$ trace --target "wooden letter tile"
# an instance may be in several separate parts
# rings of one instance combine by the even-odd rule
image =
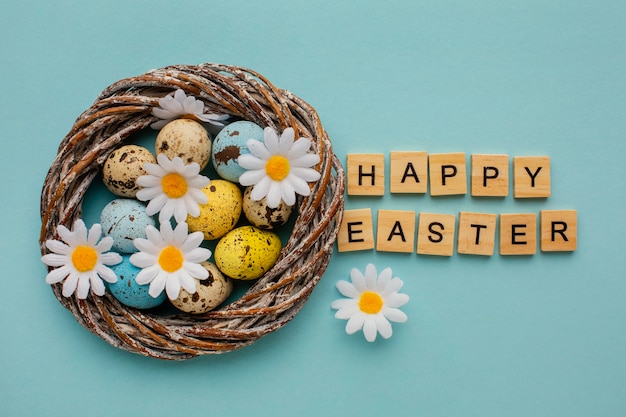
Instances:
[[[540,210],[541,238],[541,251],[547,252],[558,251],[575,251],[577,246],[577,210]]]
[[[429,159],[430,191],[431,196],[454,195],[461,195],[467,193],[467,187],[466,160],[465,153],[448,153],[446,154],[430,154]]]
[[[537,246],[537,235],[536,214],[500,214],[500,255],[535,255]]]
[[[417,253],[425,255],[453,256],[456,219],[455,215],[425,213],[421,212],[419,215],[418,232]]]
[[[343,216],[341,224],[338,232],[337,243],[339,252],[356,251],[373,249],[374,245],[372,215],[371,209],[367,208],[365,209],[345,210]]]
[[[550,167],[550,157],[546,156],[529,156],[525,157],[514,157],[513,161],[514,183],[514,198],[545,198],[550,196],[551,192]]]
[[[376,251],[396,252],[411,253],[414,251],[416,214],[414,211],[385,210],[378,210],[378,216],[376,242]]]
[[[493,155],[471,154],[471,196],[481,196],[504,197],[508,195],[509,181],[509,159],[508,155]]]
[[[392,151],[390,154],[390,193],[426,193],[428,180],[428,156],[426,152],[400,152]]]
[[[459,228],[457,248],[457,252],[463,254],[482,255],[491,256],[494,252],[497,215],[493,214],[480,213],[460,212],[459,217]]]
[[[385,177],[384,154],[347,154],[347,191],[348,195],[365,195],[380,196],[384,195],[385,189]]]

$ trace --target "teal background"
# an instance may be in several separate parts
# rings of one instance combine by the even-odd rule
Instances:
[[[626,140],[626,3],[621,0],[577,1],[300,1],[138,1],[3,2],[0,8],[1,219],[0,342],[0,416],[146,416],[150,415],[299,416],[624,416],[626,412],[626,294],[623,211]],[[335,254],[325,275],[301,313],[284,328],[237,352],[176,363],[155,360],[117,350],[82,328],[51,294],[38,248],[40,190],[57,147],[77,117],[110,83],[166,64],[214,62],[251,67],[316,107],[342,161],[348,153],[385,153],[395,150],[480,153],[505,153],[511,156],[548,155],[552,158],[552,196],[546,200],[480,199],[470,197],[386,196],[382,198],[348,197],[345,208],[400,209],[455,214],[462,210],[497,213],[534,212],[544,209],[578,209],[579,245],[574,253],[510,257],[435,257],[367,251]],[[388,266],[405,281],[407,324],[395,325],[393,338],[368,344],[360,333],[349,337],[329,306],[339,296],[334,283],[371,261],[380,269]]]

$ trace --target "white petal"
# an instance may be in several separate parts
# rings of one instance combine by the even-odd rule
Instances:
[[[241,174],[239,178],[239,183],[244,186],[248,186],[257,184],[263,180],[263,178],[268,178],[266,174],[265,170],[259,170],[253,170],[247,171]]]
[[[291,167],[290,172],[305,181],[310,182],[315,182],[321,178],[321,174],[317,171],[311,168],[295,167]]]
[[[242,154],[237,159],[237,163],[243,168],[247,170],[263,170],[264,173],[266,163],[267,163],[265,159],[262,159],[251,154]]]
[[[204,267],[197,263],[189,262],[185,262],[183,266],[184,270],[187,271],[190,276],[197,279],[204,279],[208,277],[209,273]],[[181,282],[182,284],[182,279]]]
[[[383,307],[383,315],[389,320],[393,322],[395,322],[402,323],[407,321],[408,317],[405,313],[400,310],[396,308]]]
[[[79,277],[77,273],[72,272],[69,275],[66,279],[63,284],[62,292],[63,296],[68,297],[69,297],[73,294],[76,289],[78,282]]]
[[[163,247],[165,243],[161,234],[157,228],[151,225],[147,225],[145,229],[146,235],[150,243],[154,245],[159,248]]]
[[[110,283],[114,283],[117,282],[117,276],[113,270],[105,266],[101,266],[96,269],[96,270],[99,276],[104,280]]]
[[[291,147],[287,155],[286,155],[290,161],[297,158],[307,154],[310,148],[311,144],[310,140],[302,137],[295,141]]]
[[[168,119],[155,122],[150,125],[151,128],[155,130],[158,130],[162,128],[174,118],[168,118]],[[154,108],[153,110],[153,115],[154,113]]]
[[[87,240],[90,246],[95,246],[98,241],[100,237],[102,232],[102,228],[101,225],[96,223],[89,229]]]
[[[187,183],[188,187],[196,189],[200,189],[205,187],[210,184],[210,180],[208,177],[201,175],[195,175],[187,179]]]
[[[149,254],[142,252],[131,254],[130,259],[131,264],[132,264],[138,268],[147,268],[153,265],[157,262],[157,256]]]
[[[99,258],[100,262],[105,265],[115,265],[119,264],[123,260],[120,254],[113,252],[106,252],[108,253],[101,254]]]
[[[187,114],[194,114],[195,112],[195,108],[196,100],[193,96],[189,96],[184,99],[182,103],[183,105],[183,111]]]
[[[90,277],[90,284],[91,288],[95,294],[99,296],[103,296],[105,292],[105,287],[103,281],[95,274]]]
[[[351,298],[341,298],[343,299],[338,299],[332,302],[331,304],[331,308],[334,309],[342,309],[354,306],[358,305],[357,304],[355,300]]]
[[[144,169],[148,174],[157,178],[161,178],[165,176],[168,172],[165,168],[158,164],[150,163],[144,163],[143,166]],[[159,154],[157,157],[159,163],[164,162],[169,166],[169,160],[164,154]],[[165,158],[158,158],[162,155]],[[143,177],[138,177],[141,178]]]
[[[354,287],[358,290],[359,296],[364,291],[368,290],[365,278],[361,271],[356,268],[353,268],[350,273],[351,280]]]
[[[147,188],[156,188],[160,191],[161,189],[162,179],[163,178],[152,175],[142,175],[136,179],[136,184],[142,187]]]
[[[353,334],[358,331],[363,327],[366,317],[366,315],[362,313],[358,313],[351,317],[346,324],[345,329],[347,334]]]
[[[350,319],[352,316],[360,311],[356,303],[352,303],[354,304],[340,309],[336,312],[335,317],[338,319]]]
[[[163,291],[165,287],[167,279],[167,273],[161,272],[151,281],[148,292],[153,298],[157,298]]]
[[[183,289],[192,294],[196,293],[196,280],[193,279],[190,275],[186,274],[180,274],[180,284]]]
[[[162,122],[168,121],[176,117],[177,115],[173,112],[169,110],[158,107],[156,107],[152,109],[151,113],[155,116],[161,119],[166,119]],[[162,124],[165,125],[166,123]]]
[[[112,237],[106,236],[96,245],[95,246],[96,251],[101,254],[102,254],[110,250],[114,243],[114,241]]]
[[[294,188],[290,182],[291,181],[282,181],[280,184],[281,195],[281,199],[285,202],[285,204],[289,206],[293,206],[296,201],[295,192]]]
[[[161,193],[154,198],[150,200],[145,210],[147,215],[151,216],[163,210],[164,206],[166,205],[169,200],[167,196]]]
[[[49,284],[54,284],[62,281],[70,274],[71,270],[68,266],[63,266],[53,270],[48,273],[44,281]]]
[[[60,241],[56,240],[47,240],[46,243],[46,247],[53,252],[57,254],[65,255],[69,255],[72,251],[72,249],[66,244]]]
[[[174,205],[173,204],[174,210],[174,217],[177,223],[185,222],[188,214],[184,199],[178,199]]]
[[[179,248],[182,252],[186,254],[192,250],[199,247],[204,239],[203,232],[194,232],[187,235],[182,243]]]
[[[267,160],[273,155],[263,143],[255,139],[247,139],[246,145],[250,151],[252,155],[253,155],[263,160]],[[238,162],[241,164],[240,160],[242,155],[238,158]]]
[[[383,338],[388,339],[392,336],[392,327],[388,320],[382,315],[378,314],[375,318],[376,327],[378,331]]]
[[[374,316],[367,316],[365,319],[363,327],[363,332],[365,337],[368,342],[373,342],[376,340],[377,332],[377,327],[376,323],[375,318]]]
[[[376,288],[376,282],[378,277],[376,267],[372,264],[371,263],[366,266],[364,277],[365,275],[366,284],[367,288],[371,290],[375,290]]]
[[[89,275],[85,274],[80,276],[78,282],[77,295],[79,299],[85,299],[89,293],[90,285],[90,280]]]
[[[198,263],[206,261],[211,255],[211,251],[208,249],[199,247],[190,251],[185,254],[185,259],[190,262]]]
[[[276,131],[271,127],[266,127],[264,130],[264,142],[267,149],[272,156],[278,154],[279,148],[279,140]]]
[[[280,137],[278,150],[278,154],[283,156],[287,156],[289,151],[294,143],[294,132],[293,128],[289,127],[284,130]]]
[[[310,188],[306,181],[305,181],[292,173],[290,173],[287,177],[284,182],[288,182],[293,192],[300,194],[298,195],[306,196],[310,195]]]
[[[279,183],[275,181],[271,181],[269,184],[269,188],[266,196],[267,200],[266,201],[269,208],[277,208],[281,201],[281,188]]]
[[[388,268],[383,269],[380,273],[378,277],[377,283],[375,288],[378,292],[382,294],[391,280],[392,276],[392,269],[388,267]]]
[[[176,247],[179,247],[183,245],[188,236],[188,224],[185,222],[180,222],[175,228],[172,233],[173,242]]]
[[[69,255],[63,255],[51,253],[45,255],[41,257],[42,262],[49,266],[56,267],[62,266],[72,262],[71,261]]]
[[[289,160],[291,166],[295,167],[306,168],[312,167],[316,165],[320,162],[320,157],[316,154],[305,154],[305,155]]]
[[[386,286],[386,288],[383,293],[383,297],[386,297],[401,289],[404,283],[400,278],[396,277],[395,276]]]
[[[75,246],[72,244],[74,244],[73,240],[74,233],[69,230],[68,228],[63,225],[59,225],[57,228],[57,232],[63,241],[67,243],[71,246]]]
[[[153,265],[148,267],[143,268],[137,275],[135,279],[136,283],[140,285],[145,285],[154,281],[160,275],[158,274],[163,274],[159,267],[157,265]]]
[[[162,224],[169,223],[169,222],[171,218],[174,214],[176,205],[177,202],[173,200],[168,200],[165,204],[161,209],[159,213],[159,222]]]
[[[87,243],[87,229],[84,222],[80,219],[79,219],[75,221],[73,228],[73,232],[75,237],[81,241],[81,245]]]
[[[166,281],[166,291],[167,295],[170,300],[174,300],[178,297],[180,290],[180,282],[179,275],[174,273],[169,275]]]
[[[385,297],[385,304],[389,306],[390,307],[400,307],[406,304],[409,300],[409,296],[405,294],[401,293],[395,293]]]
[[[348,297],[354,299],[358,299],[360,296],[362,291],[359,291],[353,284],[343,280],[341,280],[336,283],[336,287],[343,296]]]
[[[266,197],[272,183],[272,181],[269,177],[265,176],[253,187],[250,196],[253,201],[259,201],[265,197]]]

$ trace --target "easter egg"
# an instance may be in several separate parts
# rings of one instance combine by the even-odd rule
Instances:
[[[226,300],[233,290],[233,281],[227,277],[225,277],[213,263],[207,262],[202,262],[201,265],[209,271],[209,277],[203,280],[195,280],[196,286],[196,292],[191,294],[182,288],[177,299],[170,301],[174,306],[182,311],[193,314],[200,314],[205,313],[214,309]]]
[[[270,208],[267,204],[266,198],[256,201],[251,198],[252,185],[244,190],[242,208],[245,216],[251,224],[262,229],[273,229],[285,224],[288,220],[292,212],[294,207],[286,204],[281,200],[280,204],[275,208]]]
[[[141,269],[134,266],[130,261],[130,255],[122,255],[123,259],[121,263],[110,267],[116,274],[118,278],[117,283],[106,283],[110,292],[118,301],[127,306],[139,309],[146,309],[158,306],[164,302],[167,297],[164,290],[158,297],[154,298],[149,294],[149,284],[143,285],[137,285],[136,278]]]
[[[155,226],[155,220],[150,216],[146,214],[146,205],[136,200],[128,199],[116,199],[107,204],[102,211],[100,217],[100,222],[104,236],[110,236],[114,241],[112,248],[113,251],[125,253],[131,253],[137,251],[133,243],[134,238],[146,238],[145,230],[147,225]]]
[[[241,191],[237,185],[228,181],[222,180],[212,180],[206,187],[202,188],[202,192],[208,197],[208,203],[199,205],[201,214],[197,217],[187,216],[187,222],[190,232],[200,231],[203,232],[205,240],[214,240],[221,237],[234,228],[238,221],[242,210],[242,195]]]
[[[251,226],[243,226],[233,230],[224,236],[217,244],[214,253],[215,263],[222,273],[234,279],[247,280],[259,278],[275,264],[280,254],[281,244],[279,236],[274,233]]]
[[[200,123],[194,120],[182,118],[174,120],[165,125],[160,131],[156,138],[155,149],[157,154],[163,153],[171,160],[179,156],[186,165],[195,162],[199,164],[202,170],[207,165],[211,155],[211,141],[207,131]]]
[[[238,121],[225,126],[216,136],[214,140],[212,152],[212,163],[218,175],[222,178],[232,182],[239,182],[239,176],[246,170],[238,165],[238,157],[243,154],[249,154],[250,152],[246,145],[247,139],[255,139],[261,141],[264,139],[263,128],[254,123],[247,121]]]
[[[111,152],[105,161],[102,169],[103,181],[106,187],[113,193],[119,196],[134,198],[137,192],[140,188],[136,183],[137,178],[148,173],[143,168],[144,163],[156,163],[156,159],[148,149],[137,145],[125,145]]]

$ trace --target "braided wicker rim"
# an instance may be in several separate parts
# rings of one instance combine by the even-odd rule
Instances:
[[[298,313],[321,278],[329,262],[343,211],[344,174],[341,164],[332,151],[331,142],[319,119],[317,112],[308,104],[288,91],[277,88],[261,75],[246,68],[214,64],[202,64],[197,66],[183,65],[170,66],[116,82],[101,93],[92,106],[79,116],[71,130],[62,141],[44,183],[41,199],[42,226],[40,240],[41,253],[46,253],[45,240],[58,238],[56,227],[61,224],[70,227],[76,219],[82,216],[82,203],[85,193],[110,153],[125,142],[130,135],[147,127],[157,119],[151,113],[161,97],[179,88],[203,101],[209,112],[227,114],[236,119],[248,120],[263,126],[272,126],[280,132],[289,126],[295,129],[296,135],[311,138],[313,150],[321,156],[320,166],[321,179],[312,185],[311,197],[298,197],[298,215],[291,234],[274,267],[250,287],[241,298],[222,308],[203,315],[178,314],[174,315],[158,315],[124,306],[107,293],[104,297],[89,296],[84,300],[62,297],[60,283],[51,286],[58,301],[72,312],[80,324],[114,346],[132,352],[161,359],[182,360],[202,355],[228,352],[251,344],[263,336],[282,327]]]

